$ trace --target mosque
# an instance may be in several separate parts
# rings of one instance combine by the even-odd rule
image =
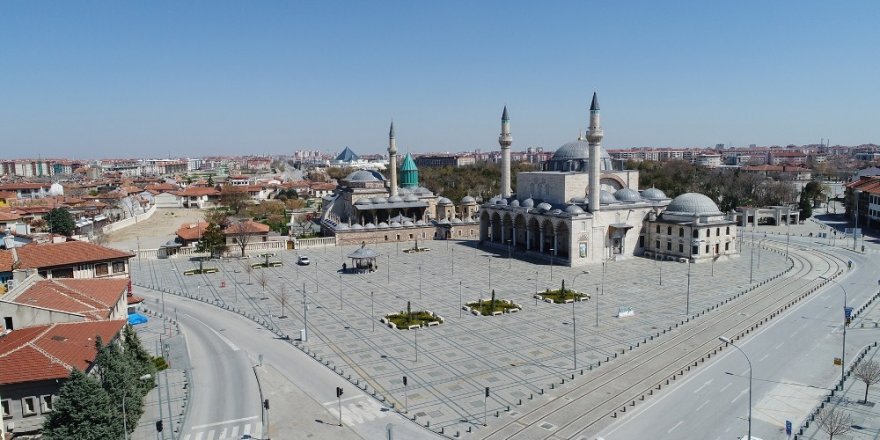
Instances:
[[[358,170],[344,178],[333,193],[324,197],[321,226],[324,236],[335,236],[338,244],[349,244],[395,242],[440,239],[476,240],[479,234],[478,203],[472,196],[466,196],[456,205],[450,199],[436,195],[426,188],[419,186],[418,170],[411,154],[406,154],[400,167],[401,180],[398,185],[397,147],[393,121],[389,133],[389,181],[377,171],[367,170]]]
[[[737,255],[735,214],[723,214],[709,197],[696,193],[687,193],[670,200],[660,189],[652,188],[640,192],[638,188],[639,174],[637,170],[616,169],[608,153],[600,146],[604,135],[601,125],[598,98],[594,92],[591,104],[589,130],[586,135],[560,147],[540,171],[517,173],[517,194],[512,191],[510,169],[510,148],[512,141],[509,116],[505,106],[503,113],[499,142],[502,154],[501,194],[481,205],[479,212],[479,237],[481,244],[511,251],[517,256],[553,260],[555,264],[579,267],[604,261],[639,256],[668,260],[699,262]]]

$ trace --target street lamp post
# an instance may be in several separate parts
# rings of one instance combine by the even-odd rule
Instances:
[[[459,310],[460,318],[462,318],[462,309],[463,311],[462,302],[462,281],[460,281],[459,284]]]
[[[511,269],[512,249],[512,240],[507,240],[508,246],[508,269]]]
[[[301,339],[303,343],[308,342],[308,324],[307,317],[308,305],[306,287],[304,281],[303,286],[303,307],[304,327],[303,334]]]
[[[419,265],[419,299],[422,299],[422,267],[423,266]]]
[[[720,341],[732,346],[741,352],[746,359],[749,367],[749,396],[748,419],[748,427],[747,438],[750,440],[754,437],[751,436],[752,406],[752,366],[749,358],[743,350],[735,344],[728,338],[721,336],[723,337],[718,337]]]
[[[127,424],[126,403],[125,405],[126,400],[126,396],[127,388],[123,386],[122,405],[122,410],[124,430],[124,439],[127,440],[128,438]],[[137,379],[143,381],[148,380],[152,378],[152,374],[144,374]]]
[[[550,253],[550,279],[552,282],[553,276],[553,266],[554,260],[555,248],[551,248],[549,249]]]
[[[374,333],[375,329],[374,306],[374,292],[371,291],[370,295],[371,301],[371,312],[372,330]]]
[[[844,315],[842,344],[841,355],[841,386],[843,385],[845,377],[845,353],[846,335],[847,323],[846,312],[847,296],[847,292],[843,285],[839,283],[835,280],[824,276],[819,276],[819,278],[824,280],[829,281],[840,287],[844,294]]]
[[[339,307],[341,311],[343,308],[343,288],[342,279],[342,275],[340,272],[339,279],[339,301],[340,299]]]

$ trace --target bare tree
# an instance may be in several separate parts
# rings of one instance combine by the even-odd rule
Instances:
[[[874,384],[880,382],[880,363],[873,361],[864,361],[857,364],[853,372],[858,379],[864,382],[866,386],[864,402],[862,403],[867,404],[867,402],[869,387]]]
[[[259,272],[257,281],[261,288],[261,299],[268,299],[265,293],[265,289],[269,281],[266,269]]]
[[[246,262],[244,265],[245,270],[248,275],[248,285],[252,285],[252,274],[254,269],[253,268],[251,264]]]
[[[241,257],[244,257],[246,248],[251,238],[250,229],[246,220],[239,220],[238,222],[228,227],[227,230],[234,240],[236,244],[241,250]]]
[[[849,413],[834,408],[826,407],[821,410],[817,415],[816,420],[820,428],[829,435],[829,440],[832,440],[835,435],[841,435],[849,432],[852,428],[852,421]]]

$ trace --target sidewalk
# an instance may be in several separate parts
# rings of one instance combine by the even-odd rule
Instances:
[[[145,302],[138,307],[138,312],[148,316],[149,322],[135,327],[145,349],[153,356],[162,353],[169,365],[168,369],[157,373],[156,378],[157,387],[153,388],[144,399],[144,412],[136,428],[128,438],[132,440],[176,439],[185,417],[189,392],[187,387],[188,381],[188,356],[184,338],[176,325],[170,321],[163,325],[163,319]],[[156,421],[163,419],[163,433],[156,432]]]
[[[265,365],[255,367],[263,400],[268,399],[270,403],[269,418],[269,429],[267,437],[273,439],[306,438],[345,440],[358,440],[362,438],[345,426],[339,427],[337,407],[335,404],[325,406],[314,400],[286,378],[272,366]]]
[[[850,415],[852,428],[848,433],[834,436],[843,440],[877,439],[880,435],[880,385],[870,386],[867,405],[862,403],[865,396],[865,384],[850,372],[846,376],[843,391],[836,390],[832,396],[824,398],[822,405],[841,411]],[[810,440],[815,439],[825,439],[829,437],[816,421],[809,421],[802,435],[794,435],[794,439]],[[880,362],[880,352],[879,354],[876,341],[865,353],[861,362],[871,361]]]

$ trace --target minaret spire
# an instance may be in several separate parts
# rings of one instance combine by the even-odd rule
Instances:
[[[512,144],[512,137],[510,133],[510,125],[508,111],[505,104],[503,111],[501,121],[502,129],[499,138],[499,144],[501,148],[502,156],[501,197],[508,198],[512,195],[511,174],[511,166],[510,147]]]
[[[599,105],[596,91],[594,92],[590,108],[590,120],[589,131],[586,137],[589,145],[589,150],[590,170],[588,182],[589,194],[589,210],[594,213],[600,211],[600,185],[601,165],[601,142],[603,138],[603,132],[600,122]]]
[[[396,140],[393,119],[391,122],[389,133],[389,145],[388,149],[389,155],[390,188],[390,196],[398,196],[397,175],[397,153]]]

